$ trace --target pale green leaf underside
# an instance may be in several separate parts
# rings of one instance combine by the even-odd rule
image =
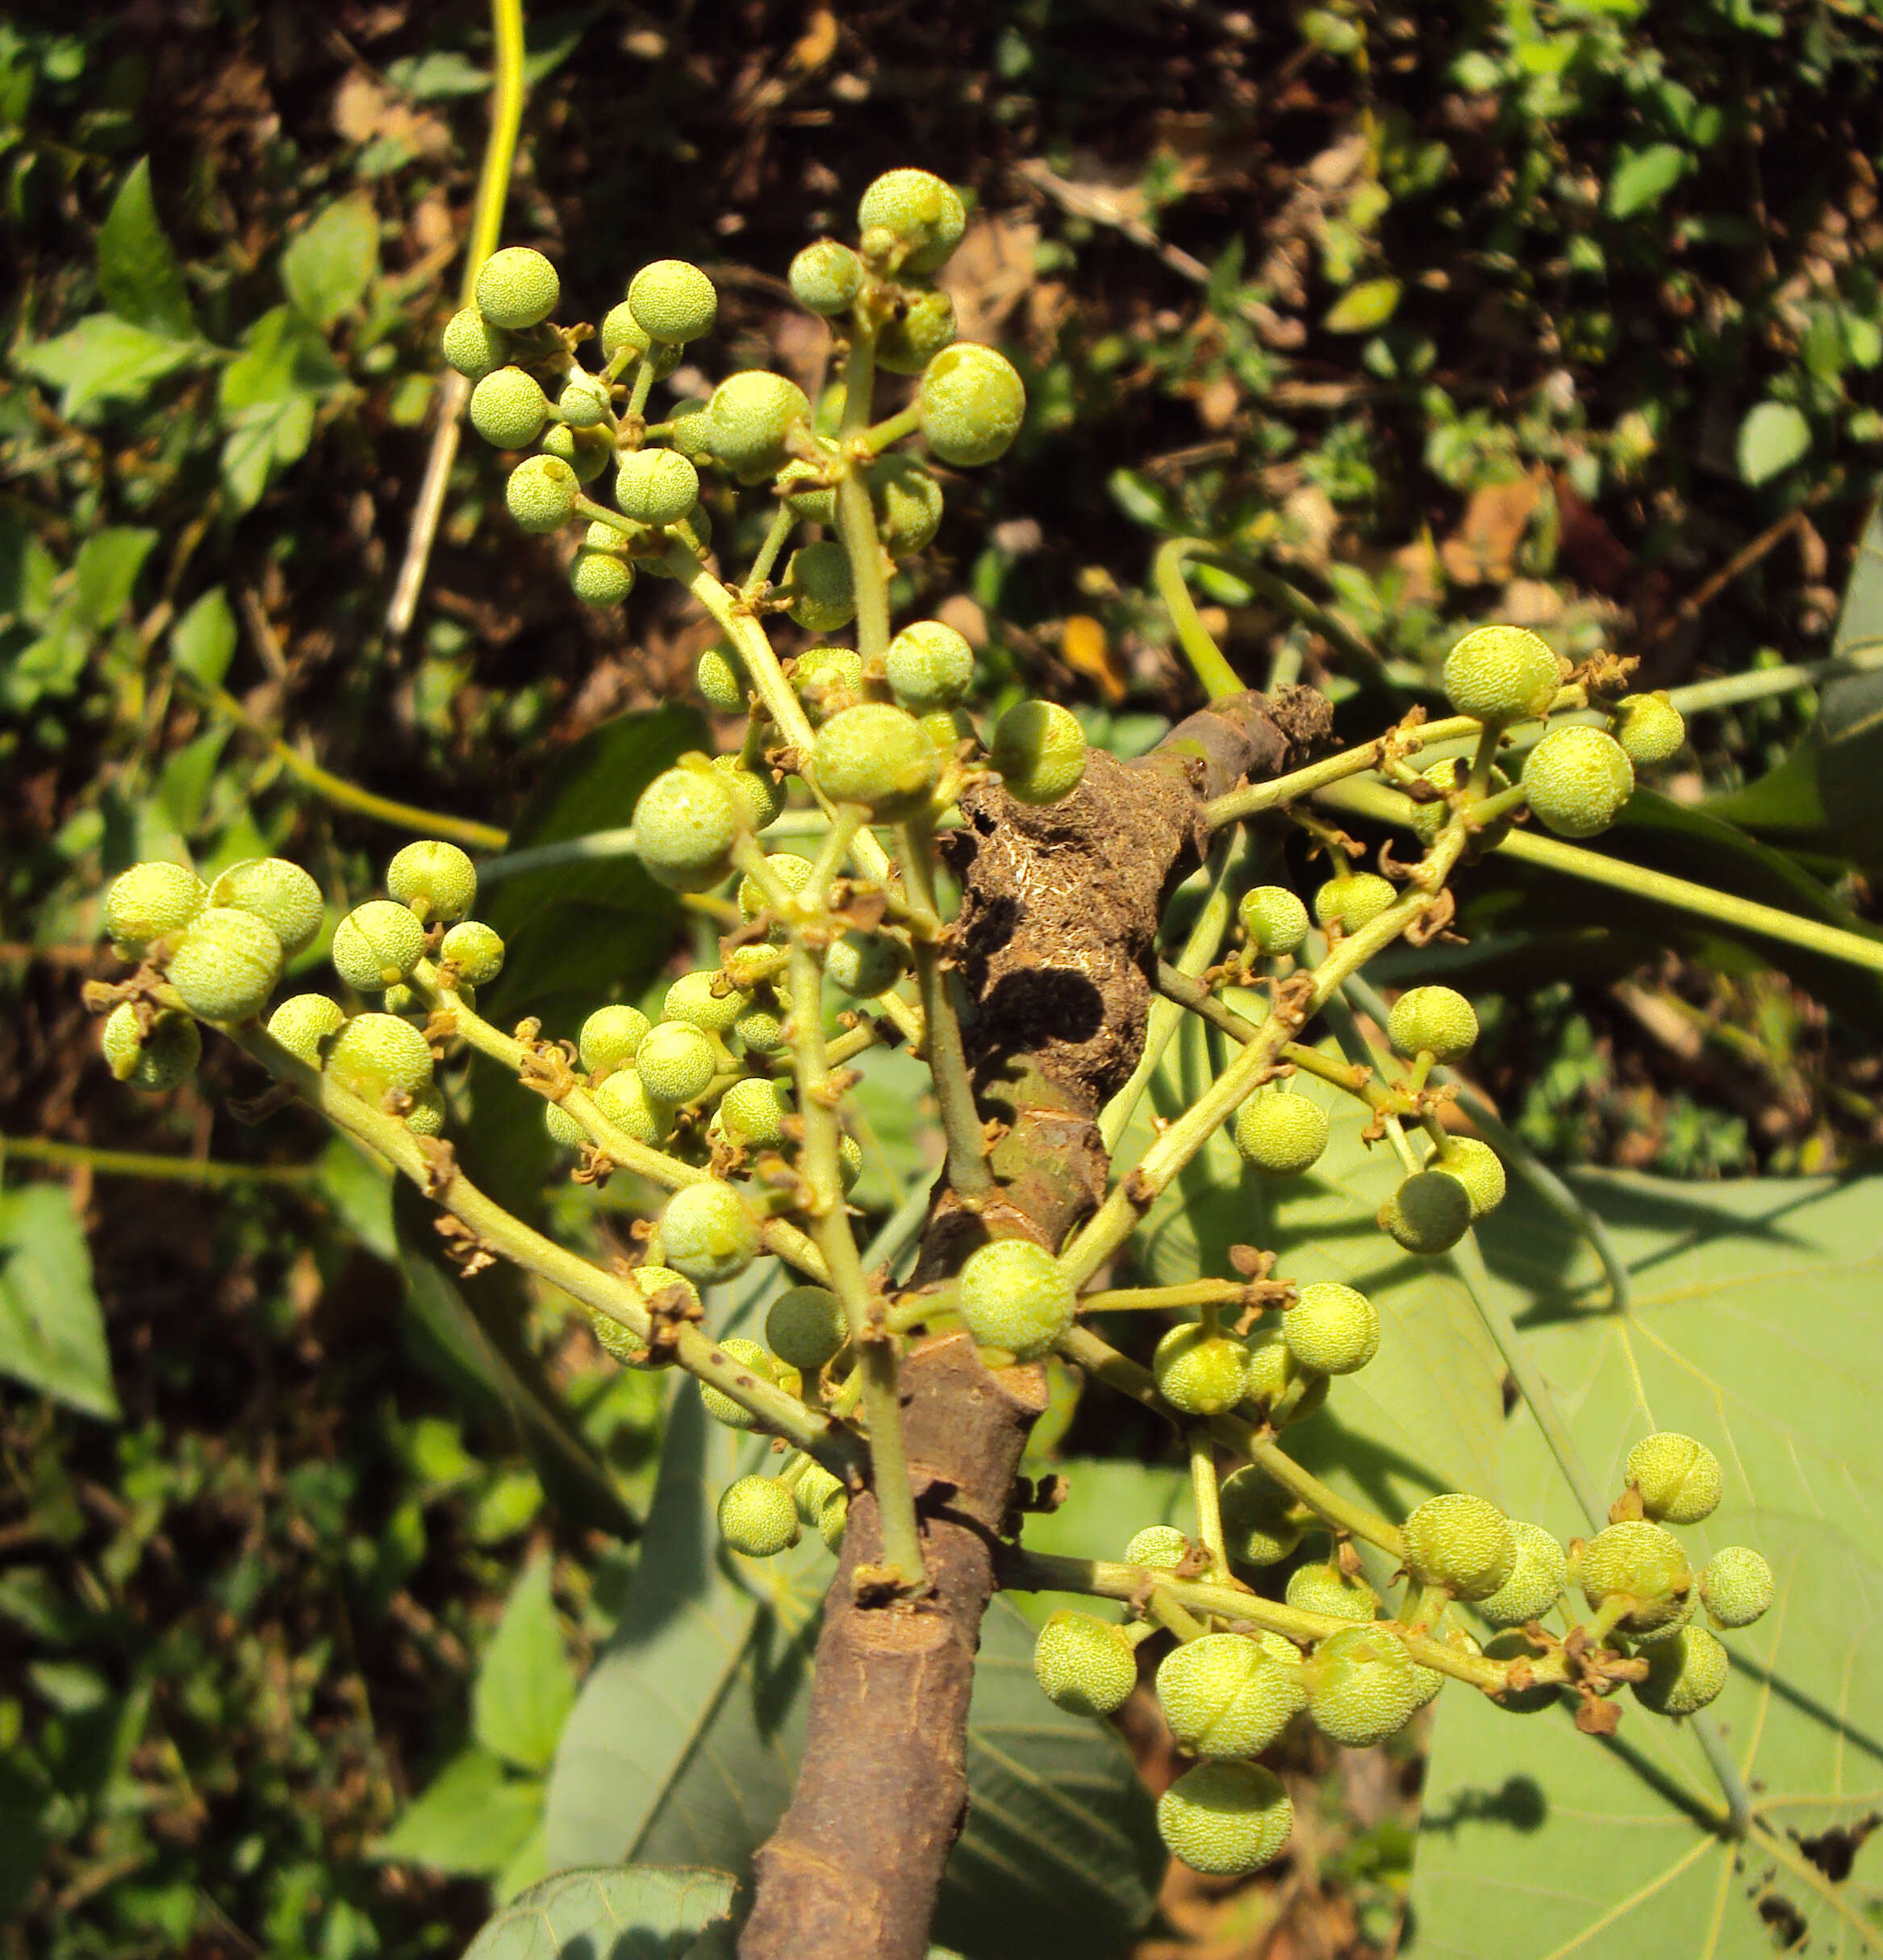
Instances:
[[[535,1884],[493,1916],[467,1949],[463,1960],[674,1960],[692,1949],[696,1934],[730,1913],[735,1887],[731,1877],[716,1871],[633,1866],[627,1867],[564,1871]]]

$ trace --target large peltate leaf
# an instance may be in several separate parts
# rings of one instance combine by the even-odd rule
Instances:
[[[464,1960],[678,1960],[695,1950],[700,1934],[730,1915],[735,1889],[733,1879],[718,1871],[640,1865],[564,1871],[534,1885],[505,1906],[482,1929],[465,1953]]]
[[[1723,1801],[1693,1734],[1623,1701],[1624,1722],[1611,1745],[1578,1735],[1559,1710],[1515,1716],[1454,1688],[1441,1701],[1405,1952],[1413,1956],[1497,1954],[1508,1960],[1654,1952],[1749,1960],[1808,1937],[1814,1954],[1883,1950],[1867,1906],[1876,1895],[1877,1853],[1861,1850],[1864,1820],[1883,1806],[1883,1567],[1877,1553],[1883,1506],[1883,1371],[1874,1327],[1883,1287],[1883,1180],[1772,1181],[1689,1187],[1613,1175],[1580,1185],[1620,1244],[1633,1274],[1633,1303],[1617,1311],[1586,1249],[1516,1196],[1495,1219],[1485,1249],[1588,1462],[1605,1489],[1620,1491],[1626,1450],[1646,1432],[1673,1428],[1707,1440],[1726,1466],[1726,1498],[1713,1518],[1681,1533],[1696,1563],[1728,1542],[1754,1545],[1772,1562],[1781,1589],[1774,1609],[1754,1628],[1726,1635],[1734,1673],[1712,1712],[1751,1798],[1754,1837],[1742,1848],[1718,1831]],[[1504,1482],[1510,1508],[1567,1537],[1587,1529],[1526,1412],[1511,1421]]]

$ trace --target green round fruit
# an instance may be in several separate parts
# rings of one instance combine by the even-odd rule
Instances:
[[[1405,1178],[1381,1209],[1378,1222],[1403,1249],[1420,1256],[1437,1256],[1458,1243],[1472,1223],[1472,1197],[1459,1179],[1438,1170],[1424,1170]]]
[[[695,464],[671,449],[649,448],[633,452],[623,458],[616,477],[615,499],[624,515],[633,520],[658,528],[676,523],[685,519],[699,500],[699,479]]]
[[[1303,1527],[1293,1518],[1292,1499],[1255,1466],[1244,1466],[1223,1479],[1219,1490],[1219,1509],[1227,1552],[1234,1562],[1262,1568],[1280,1563],[1298,1549]]]
[[[1769,1564],[1758,1552],[1743,1545],[1730,1545],[1714,1553],[1700,1574],[1699,1587],[1706,1610],[1717,1625],[1734,1629],[1753,1624],[1770,1608],[1775,1596],[1775,1578]]]
[[[1527,629],[1506,625],[1490,625],[1469,632],[1455,644],[1443,665],[1443,686],[1456,712],[1496,725],[1539,716],[1548,711],[1558,689],[1559,670],[1555,655],[1544,641]]]
[[[1250,1376],[1244,1400],[1263,1407],[1271,1421],[1280,1426],[1305,1420],[1315,1412],[1326,1399],[1330,1377],[1303,1369],[1291,1353],[1279,1328],[1256,1333],[1249,1341]]]
[[[325,1070],[344,1090],[378,1107],[392,1091],[415,1095],[432,1081],[433,1056],[421,1032],[408,1021],[381,1012],[365,1012],[350,1018],[327,1048]]]
[[[825,1501],[820,1511],[817,1523],[820,1536],[827,1549],[834,1556],[840,1553],[846,1526],[848,1503],[847,1493],[840,1493]]]
[[[840,1136],[838,1145],[840,1178],[843,1191],[846,1195],[853,1190],[862,1174],[863,1164],[862,1149],[855,1138],[846,1132]]]
[[[317,937],[324,917],[324,905],[318,884],[304,869],[284,859],[270,857],[244,861],[222,872],[211,888],[207,902],[211,906],[246,911],[270,924],[282,942],[285,955],[290,959],[305,950]]]
[[[475,987],[483,986],[495,980],[503,969],[506,950],[505,943],[495,930],[482,922],[466,920],[454,925],[445,934],[440,949],[441,960],[455,968],[459,978]]]
[[[629,303],[624,298],[605,315],[599,334],[602,357],[612,365],[623,350],[649,363],[655,380],[665,379],[678,368],[685,354],[681,343],[655,342],[634,317]],[[704,410],[704,403],[679,404],[674,411],[673,421]]]
[[[1646,1520],[1624,1520],[1599,1531],[1583,1547],[1572,1574],[1591,1610],[1599,1610],[1611,1599],[1626,1600],[1629,1610],[1616,1624],[1618,1629],[1637,1637],[1683,1623],[1693,1608],[1693,1578],[1680,1541],[1660,1525]]]
[[[792,1490],[776,1478],[748,1474],[737,1479],[722,1493],[716,1514],[721,1537],[732,1549],[749,1557],[766,1558],[778,1555],[798,1543],[801,1531]]]
[[[561,423],[552,425],[542,436],[540,444],[541,452],[569,465],[574,471],[578,485],[586,486],[599,476],[614,457],[612,440],[599,428],[576,429]],[[617,544],[622,540],[620,531],[596,521],[589,523],[584,542],[591,548],[599,548],[594,535],[598,528],[610,534]]]
[[[938,269],[958,247],[965,231],[966,212],[959,196],[940,177],[917,168],[899,168],[878,177],[866,189],[858,205],[858,222],[860,232],[879,229],[888,232],[903,249],[897,270],[926,276]]]
[[[341,978],[360,992],[379,992],[409,975],[425,953],[425,928],[407,906],[387,899],[367,901],[343,918],[336,929],[331,948],[331,961]]]
[[[441,350],[447,364],[474,383],[505,363],[508,357],[506,336],[484,317],[475,305],[461,309],[448,322],[441,337]]]
[[[866,271],[855,251],[833,239],[816,240],[800,251],[791,261],[787,278],[795,299],[808,311],[828,319],[842,314],[850,307],[861,290]]]
[[[695,684],[708,706],[723,713],[745,713],[752,688],[742,660],[729,645],[722,644],[702,653],[695,668]]]
[[[419,1136],[434,1137],[442,1135],[448,1111],[443,1093],[434,1082],[425,1086],[414,1094],[403,1120],[408,1130]]]
[[[1473,1601],[1495,1594],[1512,1576],[1518,1555],[1518,1542],[1509,1519],[1490,1501],[1470,1493],[1444,1493],[1422,1502],[1409,1515],[1404,1528],[1405,1566],[1422,1584],[1443,1586],[1459,1597]]]
[[[1324,1152],[1330,1136],[1330,1118],[1318,1105],[1303,1095],[1284,1090],[1261,1090],[1246,1099],[1237,1110],[1233,1132],[1238,1149],[1247,1161],[1271,1175],[1296,1175],[1311,1168]]]
[[[781,1361],[808,1374],[814,1373],[831,1362],[849,1341],[850,1329],[840,1302],[829,1289],[812,1285],[800,1285],[781,1295],[768,1311],[766,1328],[767,1344]]]
[[[803,391],[787,379],[763,370],[748,370],[729,377],[715,390],[709,403],[710,427],[707,433],[712,456],[738,475],[777,470],[787,459],[787,439],[792,427],[808,422],[811,407]]]
[[[1011,446],[1024,421],[1026,403],[1025,386],[1016,369],[993,348],[977,344],[958,342],[944,348],[930,362],[922,375],[916,400],[921,430],[932,454],[942,461],[961,468],[993,462]]]
[[[954,342],[956,336],[956,314],[954,299],[946,291],[931,290],[911,297],[883,327],[877,342],[877,363],[884,371],[901,374],[920,374],[935,356]]]
[[[388,896],[424,920],[450,924],[466,917],[475,903],[478,886],[475,865],[458,845],[440,840],[425,840],[406,846],[395,854],[387,867],[386,882]]]
[[[1316,1724],[1334,1741],[1350,1748],[1372,1747],[1402,1729],[1418,1707],[1422,1686],[1417,1669],[1397,1636],[1372,1627],[1355,1627],[1330,1636],[1318,1645],[1309,1669],[1309,1713]]]
[[[476,305],[486,319],[501,330],[518,331],[539,325],[553,313],[560,297],[559,277],[553,264],[543,253],[527,247],[510,247],[493,252],[479,269],[475,283]]]
[[[854,650],[839,646],[820,645],[807,648],[794,661],[791,679],[812,726],[816,728],[837,713],[858,703],[862,699],[863,686],[862,661]]]
[[[1555,1603],[1567,1584],[1567,1559],[1562,1545],[1541,1526],[1526,1520],[1512,1520],[1509,1525],[1516,1545],[1516,1558],[1509,1576],[1497,1589],[1475,1602],[1477,1612],[1493,1626],[1518,1627],[1539,1618]]]
[[[1664,694],[1623,695],[1614,705],[1614,735],[1631,764],[1638,768],[1668,761],[1685,743],[1686,730],[1684,717]]]
[[[1076,1308],[1073,1284],[1050,1253],[1034,1242],[1008,1238],[985,1244],[971,1254],[961,1270],[958,1282],[958,1308],[971,1336],[979,1347],[1006,1351],[1020,1361],[1034,1360],[1046,1353],[1072,1324]]]
[[[868,482],[879,540],[891,558],[899,561],[927,549],[938,532],[945,507],[942,488],[929,469],[916,456],[898,453],[881,457],[868,471]]]
[[[605,1006],[592,1012],[583,1022],[578,1037],[578,1054],[583,1067],[592,1075],[606,1075],[631,1061],[651,1027],[647,1017],[633,1006],[618,1003]]]
[[[1242,1400],[1247,1391],[1250,1367],[1249,1349],[1241,1339],[1211,1331],[1201,1324],[1188,1324],[1169,1328],[1157,1344],[1151,1369],[1160,1395],[1174,1408],[1188,1415],[1213,1415],[1225,1412]]]
[[[712,1419],[726,1427],[748,1431],[756,1429],[758,1420],[744,1405],[711,1385],[700,1381],[697,1389],[703,1406]],[[772,1357],[759,1343],[744,1337],[733,1337],[721,1340],[717,1345],[719,1352],[762,1381],[774,1382],[777,1373]],[[697,1288],[680,1275],[697,1303]],[[646,1295],[650,1290],[644,1282],[641,1290]]]
[[[1254,887],[1243,896],[1239,909],[1240,922],[1252,948],[1268,956],[1292,953],[1300,947],[1307,935],[1309,922],[1307,909],[1294,891],[1278,885],[1267,885]]]
[[[1174,1570],[1181,1564],[1190,1547],[1184,1533],[1169,1525],[1154,1525],[1142,1528],[1128,1541],[1124,1552],[1125,1562],[1142,1567],[1163,1570]]]
[[[1175,1740],[1182,1746],[1208,1758],[1231,1758],[1256,1755],[1274,1742],[1296,1711],[1296,1683],[1290,1671],[1252,1639],[1236,1633],[1207,1633],[1174,1649],[1157,1670],[1156,1692]]]
[[[1064,707],[1038,699],[1019,702],[1000,717],[990,744],[990,765],[1001,774],[1007,794],[1024,804],[1039,805],[1058,802],[1071,793],[1083,778],[1089,757],[1089,749],[1076,718]]]
[[[708,1032],[723,1032],[729,1029],[749,1003],[747,995],[725,985],[723,971],[716,967],[698,970],[683,975],[672,983],[662,999],[662,1020],[670,1022],[684,1022]]]
[[[782,590],[789,600],[789,617],[808,631],[821,633],[839,631],[855,617],[856,599],[850,560],[844,546],[834,541],[806,545],[795,551],[787,565]]]
[[[1479,1021],[1472,1006],[1463,995],[1447,986],[1428,985],[1409,988],[1395,1000],[1388,1016],[1388,1036],[1397,1053],[1411,1059],[1426,1053],[1441,1064],[1456,1061],[1469,1052],[1479,1036]]]
[[[921,726],[942,756],[950,758],[958,753],[964,741],[974,747],[979,743],[971,720],[962,710],[935,710],[921,717]]]
[[[633,1065],[650,1098],[670,1106],[690,1103],[705,1093],[718,1067],[718,1052],[709,1036],[685,1022],[670,1022],[653,1027],[637,1047]]]
[[[809,522],[833,526],[837,521],[837,491],[825,465],[804,458],[790,462],[779,473],[778,483],[782,500],[794,515]]]
[[[1723,1689],[1731,1670],[1726,1649],[1711,1633],[1699,1627],[1688,1627],[1651,1648],[1647,1654],[1649,1673],[1645,1679],[1631,1684],[1637,1701],[1655,1712],[1671,1717],[1692,1715],[1710,1704]]]
[[[1304,1564],[1288,1576],[1284,1595],[1286,1603],[1296,1610],[1363,1623],[1374,1621],[1380,1608],[1380,1596],[1363,1578],[1346,1574],[1335,1562]]]
[[[128,1000],[118,1006],[106,1019],[101,1032],[101,1048],[115,1078],[148,1093],[161,1093],[177,1086],[194,1073],[201,1057],[202,1045],[198,1024],[188,1015],[171,1011],[157,1012],[146,1032],[140,1028],[136,1008]]]
[[[957,706],[972,687],[975,659],[971,644],[956,629],[938,620],[921,620],[904,627],[891,641],[885,658],[886,677],[899,704],[917,716]]]
[[[1282,1315],[1282,1337],[1290,1352],[1302,1366],[1330,1376],[1351,1374],[1365,1366],[1378,1352],[1381,1324],[1376,1308],[1361,1292],[1338,1282],[1319,1282],[1301,1287],[1296,1303]]]
[[[833,803],[862,804],[878,820],[895,821],[916,815],[928,807],[940,776],[940,761],[935,749],[913,717],[890,704],[870,703],[848,708],[833,716],[817,733],[811,761],[816,784]]]
[[[780,1052],[786,1045],[783,1021],[770,1007],[755,1006],[747,1010],[734,1024],[733,1031],[749,1054],[768,1057]]]
[[[1314,917],[1325,928],[1337,926],[1350,936],[1380,917],[1397,902],[1399,894],[1388,881],[1376,874],[1363,873],[1339,875],[1320,886],[1313,895]]]
[[[741,831],[745,807],[725,782],[709,769],[677,767],[661,773],[641,794],[632,817],[637,849],[645,869],[660,882],[683,891],[701,891],[722,881],[731,871],[730,853]]]
[[[1471,1219],[1474,1224],[1488,1216],[1501,1204],[1506,1193],[1507,1180],[1504,1166],[1493,1148],[1479,1139],[1448,1136],[1427,1160],[1424,1169],[1451,1176],[1463,1186],[1469,1201]]]
[[[762,831],[778,819],[784,807],[784,792],[768,766],[762,763],[757,770],[742,767],[738,754],[730,753],[714,757],[712,767],[744,804],[750,828],[754,832]]]
[[[1435,840],[1451,811],[1451,805],[1444,800],[1413,803],[1409,817],[1411,826],[1422,841],[1429,845]],[[1468,780],[1469,764],[1464,757],[1454,757],[1435,763],[1422,772],[1425,780],[1446,793],[1463,787]],[[1509,834],[1510,822],[1506,817],[1493,822],[1481,834],[1484,846],[1492,848]],[[1493,765],[1489,773],[1487,793],[1495,794],[1512,786],[1506,772]]]
[[[764,863],[773,880],[793,895],[804,891],[815,870],[810,861],[795,853],[781,852],[767,854]],[[737,895],[741,914],[748,921],[756,920],[770,906],[770,901],[757,880],[749,874],[741,880]]]
[[[815,1524],[824,1508],[833,1499],[845,1495],[845,1487],[840,1479],[813,1461],[806,1463],[794,1487],[794,1497],[801,1521]]]
[[[208,889],[196,874],[184,866],[164,861],[152,861],[135,865],[115,878],[106,893],[103,908],[105,928],[121,957],[141,959],[154,943],[177,936],[197,918],[208,902]]]
[[[570,569],[570,590],[583,603],[607,607],[621,603],[631,594],[635,580],[634,568],[619,555],[610,552],[584,548],[578,552]]]
[[[893,934],[882,931],[852,930],[831,943],[825,953],[825,972],[833,983],[854,999],[871,999],[880,997],[900,980],[907,969],[908,957],[902,944]]]
[[[272,927],[248,911],[210,907],[200,912],[179,939],[168,966],[168,978],[191,1015],[226,1024],[244,1021],[258,1013],[280,980],[284,962],[282,944]]]
[[[711,1180],[684,1186],[669,1199],[659,1220],[661,1245],[667,1264],[700,1285],[721,1282],[737,1277],[750,1266],[762,1246],[758,1221],[744,1200],[730,1186]]]
[[[607,383],[578,369],[570,373],[557,398],[555,409],[563,424],[572,429],[596,428],[607,417],[612,400]]]
[[[1639,1491],[1647,1517],[1670,1524],[1693,1524],[1710,1516],[1719,1503],[1723,1487],[1722,1467],[1716,1454],[1697,1440],[1676,1432],[1653,1433],[1636,1444],[1627,1456],[1626,1482]]]
[[[557,1103],[549,1102],[544,1105],[544,1128],[553,1143],[563,1149],[578,1149],[587,1141],[587,1133],[581,1124]]]
[[[1072,1713],[1096,1717],[1108,1716],[1124,1704],[1137,1683],[1136,1649],[1121,1626],[1070,1608],[1054,1612],[1037,1638],[1033,1666],[1041,1689],[1055,1705]]]
[[[1521,779],[1532,811],[1546,828],[1559,836],[1575,840],[1594,836],[1610,827],[1635,788],[1633,766],[1619,744],[1602,731],[1581,724],[1552,728],[1529,753]]]
[[[269,1035],[282,1047],[311,1067],[322,1067],[323,1045],[342,1028],[347,1018],[340,1006],[327,995],[310,993],[292,996],[278,1004],[266,1024]]]
[[[711,332],[716,321],[717,297],[712,282],[699,268],[685,261],[667,258],[641,268],[629,285],[626,300],[636,321],[654,340],[684,344]]]
[[[475,384],[469,406],[470,419],[478,435],[494,447],[503,450],[524,449],[536,440],[549,415],[549,402],[539,382],[520,367],[506,366],[496,369]]]
[[[575,472],[569,463],[551,456],[540,454],[528,458],[511,471],[506,485],[506,503],[519,528],[534,535],[553,532],[572,519],[579,486]]]
[[[630,1065],[615,1069],[593,1093],[597,1110],[613,1124],[638,1142],[651,1145],[660,1143],[671,1126],[665,1109],[649,1096],[637,1070]]]
[[[722,1097],[716,1114],[724,1133],[732,1142],[749,1149],[777,1146],[783,1140],[783,1120],[788,1109],[782,1086],[768,1077],[750,1078],[736,1084]]]
[[[1176,1779],[1157,1801],[1159,1832],[1172,1855],[1190,1869],[1207,1875],[1228,1877],[1247,1875],[1273,1862],[1284,1849],[1292,1832],[1292,1804],[1280,1780],[1261,1765],[1242,1762],[1214,1762],[1200,1763]]]

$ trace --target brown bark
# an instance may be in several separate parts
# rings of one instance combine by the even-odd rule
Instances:
[[[1131,765],[1095,752],[1083,782],[1061,804],[1029,808],[987,786],[962,797],[967,824],[950,840],[964,895],[957,928],[958,965],[973,1007],[963,1035],[983,1114],[996,1122],[993,1192],[969,1199],[938,1186],[921,1247],[918,1278],[946,1276],[985,1237],[1028,1236],[1054,1249],[1103,1196],[1109,1166],[1094,1120],[1142,1053],[1159,916],[1170,885],[1196,861],[1200,804],[1248,776],[1271,776],[1326,726],[1320,698],[1299,690],[1271,703],[1254,692],[1213,704]],[[854,1499],[837,1574],[825,1602],[804,1762],[790,1807],[758,1858],[758,1898],[740,1946],[745,1960],[921,1960],[945,1864],[966,1814],[965,1732],[979,1625],[993,1587],[993,1555],[1028,1429],[1044,1403],[1044,1373],[1035,1366],[991,1372],[962,1334],[925,1342],[904,1359],[900,1397],[933,1595],[915,1606],[858,1597],[852,1574],[881,1557],[879,1522],[869,1492]]]

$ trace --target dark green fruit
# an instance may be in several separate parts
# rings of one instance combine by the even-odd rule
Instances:
[[[808,1374],[827,1366],[849,1341],[849,1328],[840,1301],[829,1288],[803,1284],[783,1293],[769,1310],[766,1324],[766,1341],[780,1360]]]
[[[1447,1250],[1462,1238],[1472,1223],[1472,1199],[1460,1180],[1438,1170],[1426,1170],[1407,1177],[1380,1211],[1379,1224],[1404,1249],[1421,1256],[1436,1256]]]
[[[1690,1716],[1707,1706],[1723,1689],[1731,1670],[1726,1649],[1710,1632],[1690,1625],[1647,1649],[1649,1672],[1646,1679],[1632,1684],[1636,1699],[1644,1706],[1666,1716]]]
[[[1292,1499],[1254,1466],[1244,1466],[1223,1479],[1219,1490],[1219,1507],[1226,1549],[1234,1562],[1263,1568],[1281,1562],[1298,1548],[1303,1528],[1292,1516]]]

